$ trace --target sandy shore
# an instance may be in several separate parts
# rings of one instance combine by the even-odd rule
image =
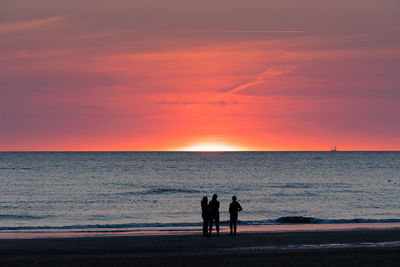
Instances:
[[[178,266],[213,266],[217,264],[228,264],[232,266],[375,266],[400,266],[400,230],[353,230],[347,231],[286,232],[282,233],[241,233],[234,238],[225,234],[219,237],[205,238],[200,235],[164,235],[142,236],[95,237],[63,238],[17,239],[0,239],[0,266]]]

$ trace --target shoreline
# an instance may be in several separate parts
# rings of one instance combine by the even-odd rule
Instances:
[[[0,232],[0,240],[5,239],[24,239],[47,238],[63,238],[86,237],[138,236],[173,235],[194,235],[202,233],[200,227],[191,227],[179,229],[172,227],[174,228],[154,229],[106,229],[86,230],[58,231],[51,231],[47,230],[39,231],[4,231]],[[332,224],[288,224],[266,225],[238,225],[238,233],[276,233],[307,232],[341,231],[374,230],[400,230],[400,225],[399,221],[394,223],[354,223]],[[223,234],[229,232],[229,227],[225,226],[222,226],[220,232]]]
[[[400,229],[358,229],[356,230],[299,231],[293,232],[239,232],[237,236],[229,236],[227,232],[220,233],[218,238],[214,233],[212,237],[204,237],[199,233],[194,234],[156,235],[91,236],[18,239],[13,238],[5,239],[0,239],[0,255],[20,255],[27,254],[31,255],[38,254],[79,254],[83,252],[96,254],[100,250],[105,249],[109,254],[127,252],[138,254],[146,253],[165,254],[172,254],[184,248],[186,252],[202,252],[209,253],[210,249],[222,251],[249,251],[264,250],[268,251],[285,250],[304,250],[324,248],[354,248],[360,245],[367,247],[400,247]]]
[[[216,263],[237,266],[249,265],[296,266],[319,266],[323,265],[332,266],[346,265],[357,266],[379,266],[379,262],[388,265],[400,264],[400,229],[368,229],[364,230],[308,231],[292,232],[239,232],[237,237],[229,236],[225,233],[221,233],[219,237],[206,238],[198,234],[162,235],[120,236],[103,236],[64,238],[3,239],[0,240],[0,266],[71,266],[75,265],[88,266],[155,266],[159,265],[170,266],[202,266]]]

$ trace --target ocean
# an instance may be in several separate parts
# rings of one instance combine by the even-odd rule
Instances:
[[[200,202],[203,196],[210,198],[215,192],[218,196],[222,225],[226,227],[229,218],[228,207],[232,196],[236,195],[244,210],[239,215],[239,225],[273,225],[298,223],[321,224],[400,222],[400,152],[0,152],[0,232],[39,231],[108,231],[182,229],[201,229],[201,211]]]

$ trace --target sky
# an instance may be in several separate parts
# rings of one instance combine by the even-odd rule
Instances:
[[[127,151],[206,150],[329,150],[333,144],[340,150],[400,150],[400,1],[396,0],[228,0],[113,0],[1,0],[0,5],[0,151],[62,150]]]

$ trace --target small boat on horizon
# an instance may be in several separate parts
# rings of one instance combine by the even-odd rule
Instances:
[[[330,151],[332,152],[336,152],[337,150],[336,145],[332,147]]]

